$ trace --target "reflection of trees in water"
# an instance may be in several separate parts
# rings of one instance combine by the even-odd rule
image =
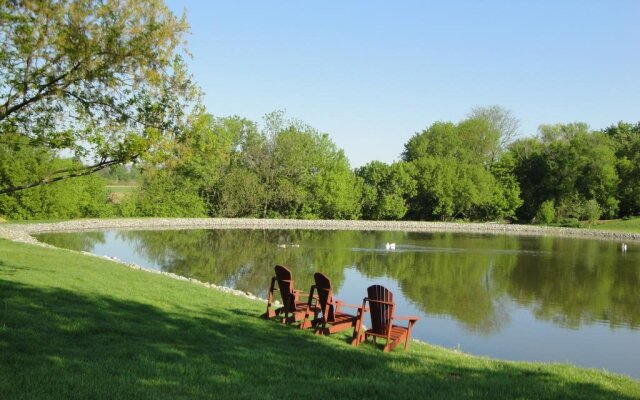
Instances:
[[[357,239],[354,232],[251,230],[186,230],[182,231],[132,231],[119,233],[122,237],[136,243],[136,251],[142,253],[166,271],[240,289],[265,296],[275,263],[285,265],[292,270],[297,287],[307,291],[313,282],[313,272],[322,271],[330,277],[335,287],[339,288],[344,280],[344,267],[352,264],[352,257],[349,251],[339,251]],[[277,244],[286,244],[287,248],[279,248]],[[301,247],[291,247],[292,243]]]
[[[408,248],[413,251],[390,253],[384,257],[379,257],[374,254],[365,255],[358,263],[359,272],[370,277],[387,276],[397,281],[402,289],[404,295],[426,314],[452,316],[469,330],[484,334],[497,331],[509,320],[502,296],[505,290],[494,277],[505,274],[515,263],[516,255],[503,250],[517,248],[517,239],[511,237],[458,235],[447,233],[445,234],[408,234],[400,249]],[[425,239],[428,239],[428,247],[424,247]]]
[[[517,264],[508,278],[509,295],[521,304],[530,306],[537,318],[551,321],[562,326],[576,328],[582,325],[605,321],[612,327],[625,326],[635,329],[640,328],[640,269],[627,262],[626,255],[619,252],[617,244],[603,241],[573,240],[547,237],[539,239],[541,248],[547,251],[539,257],[519,257]]]
[[[451,316],[471,331],[486,334],[499,330],[509,319],[507,307],[510,299],[533,310],[536,317],[565,327],[575,327],[605,320],[612,326],[640,327],[640,268],[633,261],[633,255],[620,253],[615,243],[574,239],[431,233],[267,230],[187,230],[183,231],[125,231],[117,235],[130,241],[137,252],[159,265],[166,271],[236,288],[264,296],[276,263],[288,266],[293,272],[297,287],[306,290],[311,286],[314,272],[319,271],[328,275],[338,291],[344,283],[344,269],[353,265],[360,273],[370,278],[387,277],[398,282],[404,296],[426,314]],[[41,234],[40,239],[57,246],[79,250],[90,251],[96,243],[105,243],[104,232],[65,234]],[[396,242],[398,246],[395,252],[384,251],[385,242]],[[278,244],[297,244],[301,247],[278,248]]]
[[[105,232],[74,232],[72,233],[66,233],[62,234],[58,233],[43,233],[36,235],[39,241],[50,244],[57,247],[69,249],[77,251],[82,251],[91,252],[94,248],[96,244],[105,244]]]

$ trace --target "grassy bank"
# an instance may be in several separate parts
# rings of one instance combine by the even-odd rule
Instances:
[[[611,231],[630,233],[640,233],[640,218],[634,218],[632,219],[624,220],[604,221],[600,224],[594,226],[593,229]]]
[[[640,383],[626,377],[561,365],[504,362],[470,356],[415,342],[408,353],[401,350],[386,355],[368,344],[352,349],[343,337],[326,338],[258,319],[265,304],[228,295],[196,285],[129,268],[107,261],[64,251],[0,241],[0,394],[7,399],[127,398],[132,399],[249,398],[353,398],[532,399],[640,399]]]

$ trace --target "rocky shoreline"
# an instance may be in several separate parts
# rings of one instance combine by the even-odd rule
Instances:
[[[113,230],[174,230],[197,229],[299,229],[322,230],[402,231],[421,232],[452,232],[467,233],[572,237],[581,238],[611,240],[640,241],[640,234],[635,233],[613,232],[584,229],[511,224],[485,223],[458,223],[411,221],[368,221],[322,220],[264,219],[185,218],[137,218],[133,219],[88,219],[49,223],[17,224],[0,224],[0,238],[22,242],[40,244],[32,235],[47,232],[71,232]]]

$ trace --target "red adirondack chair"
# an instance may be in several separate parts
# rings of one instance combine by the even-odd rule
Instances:
[[[413,316],[398,317],[394,315],[395,305],[393,301],[393,293],[381,285],[374,285],[367,288],[368,297],[364,299],[362,308],[370,312],[372,328],[366,330],[364,334],[364,342],[371,335],[375,345],[377,337],[386,338],[386,344],[382,351],[387,352],[394,348],[401,342],[405,341],[405,351],[409,346],[409,342],[412,327],[420,318]],[[404,320],[409,322],[407,327],[396,325],[393,323],[398,320]],[[370,303],[368,309],[366,307],[366,302]]]
[[[313,323],[316,327],[315,334],[329,335],[346,329],[353,328],[354,330],[351,342],[356,347],[360,341],[360,333],[362,321],[363,308],[356,305],[347,304],[338,300],[334,299],[331,283],[328,277],[320,272],[314,274],[315,285],[311,287],[310,293],[313,295],[317,291],[318,305],[320,314],[316,316]],[[341,312],[342,307],[351,307],[356,309],[356,315]],[[310,319],[311,308],[306,316]]]
[[[277,264],[274,268],[276,275],[272,278],[268,295],[267,312],[261,315],[262,318],[269,319],[278,316],[282,316],[282,323],[290,324],[301,321],[300,328],[308,328],[312,326],[311,321],[304,318],[308,315],[317,315],[317,308],[313,297],[305,294],[302,290],[295,290],[291,271],[287,268]],[[282,306],[273,310],[274,293],[277,289],[280,292],[282,300]],[[308,297],[308,301],[302,301],[300,297]]]

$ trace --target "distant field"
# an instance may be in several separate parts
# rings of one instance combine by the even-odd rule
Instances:
[[[131,185],[107,185],[106,188],[108,192],[113,193],[130,193],[135,191],[138,190],[139,186]]]
[[[601,230],[614,231],[624,232],[631,233],[640,233],[640,218],[632,218],[634,219],[608,221],[604,222],[593,227],[593,229]]]

